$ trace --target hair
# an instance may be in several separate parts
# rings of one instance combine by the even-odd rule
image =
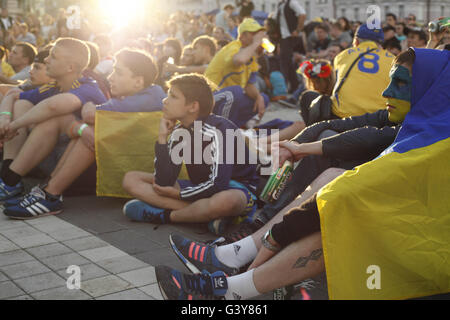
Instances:
[[[175,51],[175,55],[173,58],[175,62],[176,65],[179,65],[182,51],[182,45],[181,41],[175,38],[169,38],[164,41],[164,46],[168,46],[172,47]]]
[[[396,22],[397,20],[397,16],[395,14],[391,13],[387,13],[386,15],[386,19],[388,17],[392,17]]]
[[[226,4],[223,8],[223,10],[232,9],[234,10],[234,6],[230,4]]]
[[[351,30],[351,26],[349,20],[345,17],[340,17],[339,19],[338,17],[338,22],[340,19],[344,20],[345,24],[344,29],[344,31],[349,31]]]
[[[222,48],[229,44],[230,42],[231,41],[225,39],[223,40],[218,41],[218,47]]]
[[[344,29],[340,23],[339,22],[335,22],[331,24],[331,26],[341,31],[344,31]]]
[[[395,27],[391,26],[392,25],[388,25],[382,28],[382,29],[385,34],[387,31],[392,31],[396,32],[396,31]]]
[[[196,74],[187,74],[174,77],[168,83],[168,87],[175,87],[181,91],[187,103],[191,103],[197,101],[199,104],[199,117],[205,117],[211,114],[214,106],[213,85],[207,78],[202,75]]]
[[[95,43],[88,41],[85,42],[89,48],[90,56],[90,61],[88,66],[87,69],[92,70],[94,70],[98,64],[99,64],[100,60],[99,46]]]
[[[24,28],[28,33],[29,29],[28,24],[24,22],[22,23],[21,24],[20,22],[19,27]]]
[[[89,64],[90,58],[90,53],[88,45],[84,42],[80,40],[73,38],[59,38],[55,43],[55,47],[58,46],[65,48],[69,54],[68,55],[71,61],[75,64],[76,70],[79,73],[86,69]]]
[[[388,50],[386,49],[393,48],[398,49],[400,51],[402,50],[400,41],[395,37],[390,39],[389,39],[384,42],[382,48]]]
[[[304,74],[304,78],[306,82],[306,88],[309,90],[315,91],[325,95],[331,95],[333,89],[334,83],[333,71],[330,76],[326,78],[322,78],[318,77],[314,78],[309,78],[305,75]],[[329,60],[323,59],[316,59],[315,58],[314,63],[324,63],[331,64]]]
[[[36,56],[34,61],[35,63],[39,63],[43,64],[45,63],[45,59],[49,56],[50,50],[48,49],[44,49],[46,50],[41,50]]]
[[[152,56],[143,50],[139,50],[135,49],[126,48],[119,51],[115,56],[115,60],[121,62],[132,72],[134,76],[140,76],[144,78],[144,86],[148,87],[153,84],[158,76],[158,69]]]
[[[415,52],[413,49],[409,48],[408,50],[404,51],[394,58],[393,65],[400,65],[405,64],[409,66],[410,67],[412,67],[415,61],[416,55],[415,56]]]
[[[24,57],[28,58],[28,65],[31,65],[33,62],[37,54],[37,49],[32,44],[24,42],[19,42],[14,46],[21,47],[22,49],[22,53]]]
[[[419,39],[420,40],[424,41],[426,43],[428,40],[428,38],[426,34],[423,30],[409,29],[408,36],[411,34],[412,35],[418,35]]]
[[[201,37],[197,37],[193,42],[192,45],[194,48],[197,44],[203,46],[207,46],[209,49],[211,57],[212,55],[213,57],[216,53],[217,49],[217,43],[215,39],[209,36],[199,36]]]
[[[313,28],[316,29],[321,29],[328,33],[329,32],[328,27],[324,24],[322,23],[317,25]]]

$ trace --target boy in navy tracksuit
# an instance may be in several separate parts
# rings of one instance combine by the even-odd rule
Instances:
[[[204,76],[190,74],[177,77],[171,80],[169,93],[163,107],[164,116],[160,124],[159,137],[155,147],[155,173],[131,172],[125,176],[123,185],[125,190],[138,199],[125,204],[124,213],[133,220],[159,224],[171,223],[195,223],[216,221],[221,218],[253,214],[256,209],[255,192],[258,181],[255,164],[251,164],[249,150],[236,130],[238,129],[232,122],[222,117],[211,114],[214,104],[214,96],[207,80]],[[177,180],[183,162],[185,163],[190,180],[186,181]]]

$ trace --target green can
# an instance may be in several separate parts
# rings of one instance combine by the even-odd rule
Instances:
[[[292,173],[293,167],[293,163],[289,161],[286,161],[283,166],[276,171],[276,173],[272,175],[265,187],[260,197],[263,201],[268,202],[272,202],[278,199],[279,196],[283,190],[279,190],[282,185],[284,190],[286,182],[290,177]]]

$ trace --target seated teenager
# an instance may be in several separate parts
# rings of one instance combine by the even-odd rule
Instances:
[[[162,110],[162,101],[166,96],[161,87],[153,84],[157,76],[157,68],[151,56],[142,51],[127,49],[123,49],[116,54],[113,72],[109,78],[114,98],[101,105],[96,105],[92,102],[86,103],[82,111],[83,119],[74,124],[71,134],[73,145],[59,162],[57,167],[45,187],[36,187],[27,196],[12,199],[4,203],[7,208],[4,212],[8,217],[18,219],[29,219],[61,213],[63,204],[61,194],[87,169],[95,162],[95,155],[94,151],[95,145],[94,137],[95,115],[95,110],[103,110],[121,112],[149,112]],[[75,129],[79,128],[76,134]]]
[[[10,116],[12,121],[6,122],[0,130],[0,135],[5,142],[4,149],[4,159],[2,169],[0,173],[0,202],[22,194],[23,189],[22,178],[52,153],[60,138],[71,134],[71,129],[80,117],[81,109],[84,104],[91,101],[97,104],[103,104],[106,100],[94,80],[81,77],[81,73],[87,66],[89,62],[89,48],[81,41],[70,38],[62,38],[57,41],[46,60],[47,66],[47,74],[56,81],[33,90],[6,96],[3,100],[0,110]]]
[[[213,94],[208,80],[201,75],[181,75],[170,81],[168,98],[164,100],[164,116],[161,121],[158,141],[155,147],[155,173],[131,172],[126,175],[123,182],[124,189],[137,200],[130,201],[124,207],[124,214],[133,220],[157,224],[178,223],[208,223],[220,218],[252,215],[256,209],[255,192],[258,181],[255,165],[250,165],[248,149],[240,138],[235,125],[227,119],[211,114],[214,104]],[[186,181],[177,180],[183,161],[186,166],[190,180]],[[181,158],[177,159],[180,153],[182,147]],[[176,125],[177,120],[181,123]]]

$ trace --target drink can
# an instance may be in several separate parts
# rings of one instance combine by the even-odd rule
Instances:
[[[260,197],[263,201],[268,202],[272,202],[278,199],[279,196],[284,189],[287,182],[292,174],[293,168],[293,163],[290,161],[286,161],[283,166],[276,171],[271,177],[265,187]],[[282,189],[279,188],[282,187]]]
[[[266,38],[265,37],[262,41],[262,45],[261,46],[269,53],[273,53],[275,50],[275,46],[271,41]]]

